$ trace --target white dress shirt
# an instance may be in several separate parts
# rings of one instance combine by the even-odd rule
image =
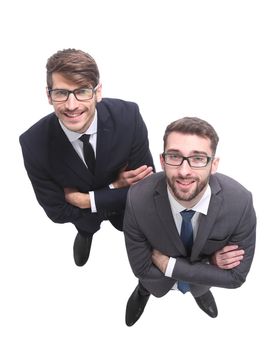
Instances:
[[[205,192],[199,202],[193,207],[191,209],[195,211],[195,213],[192,218],[191,223],[192,221],[193,233],[193,241],[195,240],[198,230],[199,225],[200,215],[201,214],[207,215],[209,205],[211,197],[211,189],[209,185],[208,185]],[[182,211],[188,209],[184,207],[175,199],[170,190],[168,186],[167,187],[168,196],[175,224],[179,233],[181,232],[182,217],[180,213]],[[169,261],[165,272],[165,276],[171,277],[176,262],[176,258],[169,257]],[[177,289],[177,281],[172,288],[173,289]]]
[[[71,143],[73,147],[79,156],[86,166],[87,166],[84,159],[83,148],[83,142],[79,139],[83,134],[81,134],[70,130],[66,128],[60,120],[59,121],[59,122],[64,132]],[[90,126],[86,132],[84,134],[86,134],[90,135],[89,141],[91,144],[93,148],[95,156],[96,158],[96,153],[97,131],[97,111],[95,111],[95,115],[93,120]],[[95,202],[94,193],[93,191],[89,191],[90,200],[91,204],[91,211],[95,213],[97,210]]]

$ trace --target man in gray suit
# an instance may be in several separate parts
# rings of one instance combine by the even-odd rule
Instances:
[[[185,117],[174,122],[167,127],[164,137],[164,151],[160,158],[163,172],[154,174],[131,187],[128,194],[124,226],[125,240],[129,259],[133,272],[139,279],[139,283],[128,301],[126,311],[126,324],[131,327],[140,317],[151,294],[157,297],[162,297],[173,288],[184,293],[188,291],[192,294],[199,307],[211,317],[216,317],[218,313],[214,298],[209,287],[238,288],[244,283],[252,262],[255,248],[256,220],[251,193],[235,180],[217,172],[219,160],[215,155],[218,142],[218,135],[210,124],[198,118]]]

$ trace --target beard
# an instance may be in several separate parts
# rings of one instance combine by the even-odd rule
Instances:
[[[203,181],[200,181],[200,179],[196,177],[190,177],[172,176],[170,179],[166,174],[167,182],[175,198],[179,201],[191,201],[197,197],[198,197],[205,188],[207,185],[209,181],[210,175],[206,177]],[[183,181],[187,181],[193,181],[193,184],[195,184],[195,186],[193,189],[185,191],[178,188],[177,183]]]

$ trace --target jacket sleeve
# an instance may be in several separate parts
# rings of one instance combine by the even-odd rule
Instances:
[[[128,170],[134,169],[143,165],[152,166],[154,171],[155,169],[152,156],[149,147],[148,131],[144,121],[140,113],[137,104],[136,107],[136,119],[134,133],[133,138],[133,142],[129,156],[128,161]]]
[[[161,297],[169,291],[175,282],[173,279],[167,277],[153,264],[151,259],[152,253],[152,248],[145,236],[141,231],[139,226],[138,226],[136,217],[134,213],[132,201],[131,202],[130,190],[128,193],[126,207],[124,222],[124,230],[126,247],[131,268],[136,277],[139,278],[144,287],[152,294],[157,297]]]
[[[135,119],[134,132],[132,138],[132,143],[130,148],[130,152],[127,158],[127,170],[133,170],[143,165],[152,166],[155,172],[155,169],[152,156],[149,147],[148,132],[145,124],[140,113],[137,104],[132,104],[136,106],[135,113]],[[105,188],[94,191],[96,207],[98,211],[102,210],[111,212],[116,211],[124,211],[125,207],[126,199],[128,188],[115,189]],[[122,144],[120,144],[120,148],[122,148]]]
[[[34,151],[27,145],[27,141],[22,137],[20,137],[20,144],[21,144],[25,167],[28,175],[31,182],[37,199],[47,215],[54,223],[66,223],[71,222],[79,228],[82,229],[87,230],[87,219],[91,226],[91,231],[94,232],[100,228],[100,221],[98,215],[92,214],[90,209],[80,209],[67,203],[64,196],[64,189],[58,184],[54,180],[51,176],[34,155]]]
[[[173,271],[172,278],[176,280],[183,280],[193,284],[203,285],[227,288],[238,288],[244,283],[251,266],[255,250],[256,230],[256,215],[253,206],[251,193],[249,194],[248,199],[245,203],[243,212],[235,231],[230,238],[229,244],[237,244],[240,248],[245,250],[244,258],[238,266],[229,270],[225,270],[213,265],[201,262],[191,262],[185,258],[177,258],[175,266]]]

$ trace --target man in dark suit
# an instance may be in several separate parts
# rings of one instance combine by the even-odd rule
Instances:
[[[154,167],[149,147],[147,129],[136,104],[116,99],[102,98],[102,91],[97,64],[89,54],[75,49],[60,50],[47,60],[47,94],[49,102],[54,107],[54,112],[40,120],[20,136],[20,140],[26,169],[39,203],[43,208],[50,219],[57,223],[70,223],[74,224],[78,232],[74,242],[74,257],[76,265],[81,266],[88,260],[93,234],[98,231],[103,220],[109,220],[118,230],[122,230],[126,197],[129,186],[151,174]]]
[[[171,123],[167,128],[164,137],[164,151],[160,158],[161,164],[164,171],[153,175],[130,188],[128,193],[124,227],[125,239],[129,260],[134,273],[139,279],[138,285],[128,300],[126,311],[126,325],[131,326],[139,319],[151,294],[157,297],[163,297],[170,289],[177,289],[182,292],[191,292],[199,307],[212,318],[216,317],[218,312],[210,287],[235,288],[240,287],[245,281],[252,262],[255,248],[256,220],[251,193],[240,184],[231,178],[216,172],[219,160],[215,155],[218,142],[218,135],[210,124],[198,118],[186,118]]]

